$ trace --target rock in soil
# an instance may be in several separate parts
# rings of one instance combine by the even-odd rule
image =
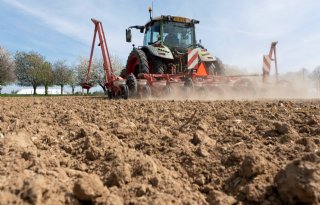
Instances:
[[[228,196],[228,195],[222,192],[214,190],[215,191],[211,191],[208,195],[207,201],[209,204],[210,205],[232,205],[236,203],[237,202],[232,196]]]
[[[106,187],[105,188],[102,182],[97,175],[93,174],[86,174],[81,176],[81,178],[76,181],[74,185],[73,192],[77,199],[81,201],[93,201],[97,198],[102,196],[104,194],[108,193],[108,191]]]
[[[241,176],[248,179],[264,173],[267,167],[267,161],[256,152],[255,153],[251,153],[245,156],[244,160],[241,165],[239,173]]]
[[[275,178],[275,183],[280,196],[284,203],[289,204],[320,204],[320,157],[315,154],[309,154],[299,159],[289,163],[285,168],[279,171]]]
[[[131,182],[131,175],[132,169],[130,165],[126,163],[122,163],[124,164],[114,165],[114,166],[111,171],[110,175],[107,177],[106,182],[106,183],[109,187],[114,186],[121,186],[127,183]]]
[[[289,133],[292,129],[290,125],[286,123],[281,122],[277,122],[275,123],[274,124],[274,125],[277,131],[281,134],[285,134]]]

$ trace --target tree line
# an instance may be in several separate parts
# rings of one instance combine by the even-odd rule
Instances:
[[[40,86],[44,86],[46,96],[48,93],[48,89],[50,86],[57,85],[61,87],[61,94],[63,94],[64,86],[69,85],[71,88],[73,95],[75,91],[75,87],[86,81],[85,80],[87,75],[88,61],[90,59],[81,56],[75,66],[68,66],[66,60],[58,60],[52,63],[46,60],[45,57],[38,53],[33,51],[28,52],[18,51],[12,56],[5,48],[0,46],[0,95],[2,86],[12,83],[17,83],[23,86],[32,86],[34,90],[34,94],[37,94],[37,88]],[[90,83],[101,86],[101,87],[105,93],[105,73],[102,58],[98,59],[93,59],[90,76]],[[308,79],[309,79],[313,82],[316,89],[320,95],[320,66],[318,66],[310,73],[306,74]],[[120,72],[123,68],[121,61],[117,56],[111,56],[111,61],[115,74],[120,74]],[[302,72],[303,78],[306,72]]]
[[[34,51],[27,52],[21,51],[17,51],[13,56],[5,48],[0,46],[0,94],[1,92],[1,87],[11,83],[16,83],[22,86],[32,86],[36,96],[37,92],[37,88],[40,86],[44,86],[45,90],[45,95],[48,95],[48,90],[50,86],[57,85],[61,87],[61,94],[63,94],[65,85],[70,85],[73,95],[75,91],[75,87],[84,82],[86,78],[88,70],[88,59],[80,56],[79,60],[75,66],[68,66],[67,61],[65,60],[58,60],[52,63],[46,60],[44,56]],[[90,83],[101,86],[101,87],[105,92],[105,74],[102,59],[94,59],[92,65],[90,76]],[[111,62],[115,72],[119,73],[122,68],[121,60],[116,56],[111,56]]]

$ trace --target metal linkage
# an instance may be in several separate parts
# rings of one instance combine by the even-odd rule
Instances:
[[[96,37],[98,33],[99,41],[98,47],[99,46],[100,46],[102,54],[103,60],[103,65],[105,73],[106,73],[105,78],[105,87],[109,98],[123,98],[127,99],[129,95],[129,90],[124,79],[115,75],[112,67],[111,60],[106,41],[105,33],[101,22],[95,19],[91,19],[94,24],[95,24],[93,40],[90,54],[90,58],[88,66],[88,70],[85,83],[81,84],[82,88],[87,89],[89,89],[94,86],[94,84],[89,82],[90,73],[91,69],[93,56],[95,45]]]
[[[277,42],[272,42],[271,45],[270,50],[268,55],[264,55],[263,58],[263,82],[266,83],[267,83],[270,75],[271,66],[271,62],[274,61],[275,63],[276,81],[279,81],[278,74],[277,56],[276,53],[276,46],[278,42],[276,41]]]

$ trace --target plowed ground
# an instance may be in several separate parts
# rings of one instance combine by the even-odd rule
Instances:
[[[27,97],[23,98],[0,98],[0,204],[291,204],[299,203],[312,204],[320,204],[320,101],[213,101],[209,102],[191,101],[167,101],[119,100],[111,101],[101,98],[79,97]]]

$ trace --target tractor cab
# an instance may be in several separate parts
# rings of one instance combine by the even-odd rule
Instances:
[[[162,16],[153,19],[145,25],[144,40],[144,46],[152,45],[158,42],[160,42],[170,48],[190,48],[195,47],[196,43],[195,32],[195,24],[200,22],[196,20],[191,20],[187,18],[174,16]]]

